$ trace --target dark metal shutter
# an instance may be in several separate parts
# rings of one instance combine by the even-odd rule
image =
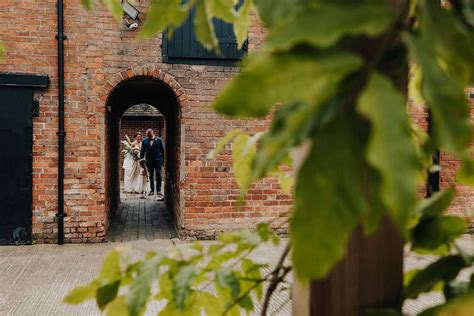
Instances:
[[[174,31],[171,39],[168,39],[166,34],[164,34],[163,38],[166,43],[164,46],[164,57],[170,59],[184,59],[207,60],[241,60],[246,51],[246,44],[240,51],[237,47],[237,43],[233,31],[233,25],[218,19],[213,19],[214,28],[217,36],[220,48],[221,54],[220,56],[212,52],[206,50],[197,40],[195,35],[193,22],[195,13],[193,8],[188,18],[182,26]]]

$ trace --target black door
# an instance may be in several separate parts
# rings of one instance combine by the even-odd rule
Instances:
[[[32,114],[33,88],[48,88],[49,80],[46,75],[38,75],[14,73],[0,73],[0,244],[14,244],[31,242],[32,219]]]
[[[32,104],[33,92],[31,87],[18,87],[0,86],[0,243],[23,243],[31,240],[32,213]]]

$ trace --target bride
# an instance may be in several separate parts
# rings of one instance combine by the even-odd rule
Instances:
[[[127,140],[122,142],[127,147],[124,151],[124,157],[123,166],[124,172],[124,191],[127,193],[142,193],[146,191],[148,178],[147,173],[146,166],[145,166],[139,162],[139,153],[141,148],[142,140],[142,136],[140,132],[138,132],[133,136],[133,140],[134,141],[130,142],[127,136]]]

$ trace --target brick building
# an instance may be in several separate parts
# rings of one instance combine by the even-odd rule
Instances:
[[[58,27],[56,17],[56,1],[34,0],[8,0],[0,2],[0,16],[3,22],[0,37],[6,48],[5,60],[0,65],[0,132],[2,138],[25,139],[22,150],[25,167],[13,167],[13,162],[18,161],[17,154],[3,155],[2,178],[23,179],[7,186],[16,185],[17,191],[0,187],[1,199],[7,201],[8,212],[3,211],[2,220],[21,209],[27,233],[40,243],[57,242],[58,234],[58,205],[64,205],[64,242],[100,242],[105,238],[109,224],[120,199],[120,138],[120,121],[124,132],[145,128],[133,124],[134,118],[129,109],[141,104],[152,105],[161,114],[150,121],[158,130],[164,127],[166,152],[166,176],[165,191],[166,203],[181,236],[211,237],[218,231],[254,226],[258,221],[271,221],[276,225],[286,221],[292,198],[281,193],[276,179],[265,179],[251,188],[246,206],[237,206],[238,188],[232,176],[230,150],[226,150],[215,160],[205,159],[208,152],[214,148],[219,138],[232,128],[239,128],[251,133],[265,130],[269,120],[249,121],[230,120],[213,112],[209,106],[223,86],[240,68],[235,64],[246,52],[258,49],[265,32],[254,16],[248,32],[248,43],[243,51],[237,50],[227,27],[220,24],[223,56],[215,56],[202,49],[192,37],[192,25],[188,22],[169,39],[166,34],[139,42],[134,40],[138,31],[114,20],[105,8],[97,5],[93,11],[86,11],[79,0],[64,0],[64,127],[65,133],[64,154],[64,175],[59,171],[61,162],[61,118],[58,102],[60,72],[58,68]],[[452,211],[466,216],[474,204],[473,191],[460,186],[461,195],[456,201]],[[453,171],[459,163],[442,154],[441,186],[453,181]],[[427,123],[424,109],[414,109],[414,116],[422,125]],[[139,25],[150,0],[138,2]],[[21,101],[25,108],[14,113],[9,108]],[[35,117],[28,116],[32,105],[40,105]],[[11,226],[0,228],[10,236]],[[64,201],[58,200],[62,186]],[[2,124],[15,133],[7,133]],[[12,120],[13,115],[24,127]]]

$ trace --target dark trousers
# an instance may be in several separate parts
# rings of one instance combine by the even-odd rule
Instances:
[[[162,163],[161,161],[155,161],[151,162],[147,162],[147,167],[149,175],[150,184],[150,188],[151,192],[155,192],[155,174],[156,176],[156,182],[157,192],[159,193],[161,190],[162,179],[161,175]]]

